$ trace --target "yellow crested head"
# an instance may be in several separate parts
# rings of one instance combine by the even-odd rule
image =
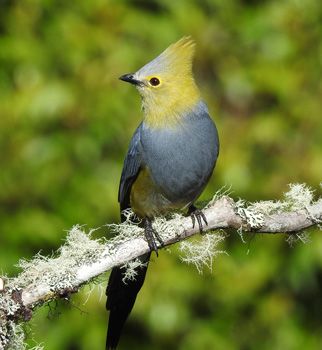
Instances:
[[[180,118],[187,112],[192,109],[201,98],[200,93],[194,81],[192,70],[192,65],[195,49],[195,42],[188,36],[171,45],[157,57],[135,73],[122,76],[120,79],[131,83],[136,86],[142,98],[142,107],[144,112],[145,122],[151,126],[156,128],[180,122]]]

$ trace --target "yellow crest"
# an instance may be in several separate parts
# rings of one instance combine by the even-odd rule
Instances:
[[[169,62],[169,66],[177,70],[184,71],[183,75],[184,74],[189,74],[192,69],[192,63],[195,52],[195,43],[190,36],[186,36],[181,39],[177,42],[169,46],[161,55]]]
[[[157,57],[142,68],[137,72],[142,76],[147,76],[159,73],[165,73],[169,75],[173,74],[186,76],[191,75],[192,71],[192,61],[194,56],[195,50],[195,44],[190,36],[185,36],[175,43],[171,45]]]

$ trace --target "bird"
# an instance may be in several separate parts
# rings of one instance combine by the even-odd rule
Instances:
[[[186,36],[171,45],[158,56],[135,73],[122,75],[119,79],[135,86],[140,94],[142,103],[143,118],[133,135],[126,155],[120,181],[118,198],[121,214],[121,221],[125,221],[124,211],[130,208],[141,221],[150,252],[140,257],[142,263],[136,269],[136,279],[123,282],[126,267],[116,267],[112,269],[106,291],[107,298],[106,309],[110,311],[105,350],[116,349],[125,323],[134,305],[138,293],[143,285],[152,251],[158,253],[158,246],[163,247],[162,237],[152,226],[154,218],[168,214],[177,209],[186,210],[191,217],[193,227],[197,221],[201,234],[207,221],[202,211],[196,208],[194,204],[206,186],[214,170],[219,153],[219,141],[217,129],[210,115],[209,110],[195,82],[192,67],[195,50],[195,43],[191,36]]]

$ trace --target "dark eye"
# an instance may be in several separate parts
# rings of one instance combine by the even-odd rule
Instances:
[[[159,79],[155,77],[152,77],[149,81],[152,86],[158,86],[160,83]]]

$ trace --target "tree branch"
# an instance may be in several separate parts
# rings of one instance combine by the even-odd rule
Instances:
[[[24,271],[18,276],[12,279],[1,277],[5,284],[2,288],[0,283],[0,350],[6,345],[12,343],[17,321],[29,321],[34,308],[46,302],[59,298],[65,298],[78,291],[81,286],[116,266],[123,265],[148,252],[149,248],[144,238],[143,231],[140,227],[128,222],[117,225],[110,225],[113,231],[120,232],[116,237],[108,241],[104,239],[96,240],[92,238],[92,231],[87,235],[80,226],[74,226],[67,236],[66,244],[59,249],[55,257],[43,257],[38,255],[31,261],[21,261],[20,266]],[[266,233],[296,233],[312,226],[319,225],[322,219],[322,200],[313,201],[313,192],[304,185],[291,185],[291,190],[286,194],[283,201],[270,201],[247,204],[240,200],[236,202],[228,196],[216,196],[203,211],[208,221],[207,230],[212,231],[220,229],[234,229],[245,232]],[[163,218],[159,218],[154,221],[154,226],[162,236],[165,246],[171,245],[199,233],[199,227],[192,227],[191,217],[184,217],[177,214],[172,219],[167,221]],[[211,252],[215,255],[216,251]]]

